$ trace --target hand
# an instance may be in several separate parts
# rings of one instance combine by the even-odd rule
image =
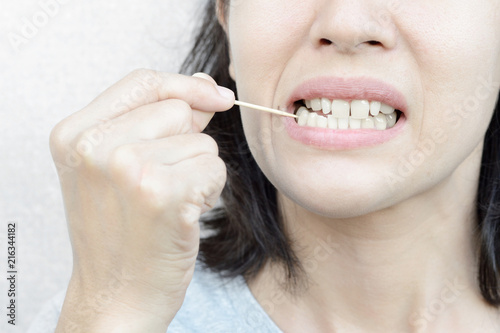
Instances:
[[[212,138],[200,132],[206,127],[216,111],[228,110],[234,103],[234,94],[229,90],[218,87],[207,74],[196,74],[192,77],[138,69],[103,93],[88,106],[59,123],[52,132],[50,140],[52,155],[57,166],[63,194],[74,258],[73,272],[58,328],[62,332],[69,326],[79,327],[86,332],[117,329],[121,332],[130,331],[164,331],[183,302],[186,289],[191,281],[199,246],[199,216],[216,204],[226,180],[225,164],[218,156],[218,146]]]

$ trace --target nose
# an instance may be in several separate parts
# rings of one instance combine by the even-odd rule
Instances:
[[[393,20],[396,13],[393,7],[385,1],[369,0],[325,0],[320,2],[316,18],[311,28],[310,34],[310,38],[313,44],[317,47],[334,49],[338,52],[348,54],[358,53],[363,50],[379,48],[390,49],[396,45],[397,35],[397,31],[396,26]]]

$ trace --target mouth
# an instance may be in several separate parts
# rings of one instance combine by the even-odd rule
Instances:
[[[389,84],[375,78],[363,77],[344,78],[336,77],[318,77],[303,82],[296,87],[285,104],[287,112],[296,114],[297,118],[293,119],[288,117],[284,121],[287,132],[290,138],[307,145],[330,150],[339,150],[360,148],[383,144],[394,139],[405,132],[408,116],[408,109],[405,96],[394,87]]]
[[[297,115],[296,122],[299,126],[307,127],[326,128],[334,130],[350,130],[370,129],[383,131],[394,127],[401,118],[402,112],[394,107],[376,100],[350,100],[337,99],[331,100],[324,97],[319,98],[298,100],[293,103],[294,114]]]

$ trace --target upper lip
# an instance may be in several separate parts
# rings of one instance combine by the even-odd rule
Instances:
[[[406,100],[402,93],[389,84],[377,79],[365,77],[352,78],[330,77],[320,77],[305,81],[297,86],[287,100],[287,111],[293,113],[294,111],[294,103],[301,100],[310,100],[316,98],[340,99],[345,100],[361,100],[378,101],[386,104],[404,113],[407,113],[407,107]]]

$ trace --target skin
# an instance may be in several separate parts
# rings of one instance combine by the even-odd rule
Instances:
[[[308,283],[293,296],[279,288],[284,276],[279,267],[267,266],[256,279],[248,282],[253,293],[280,328],[287,332],[473,332],[498,331],[500,321],[497,312],[483,301],[477,286],[474,201],[477,187],[483,139],[498,96],[500,76],[500,2],[487,0],[474,3],[466,1],[345,1],[256,0],[252,1],[233,1],[221,21],[227,33],[231,47],[231,73],[237,84],[239,97],[245,101],[281,109],[298,83],[317,76],[348,77],[373,77],[394,85],[405,97],[408,104],[406,129],[397,138],[378,146],[353,150],[329,151],[293,141],[284,129],[282,118],[262,113],[242,112],[245,134],[258,164],[277,189],[282,215],[299,257],[307,266]],[[401,164],[431,140],[434,149],[422,154],[410,173],[401,175]],[[451,280],[460,290],[453,300],[446,298]],[[471,97],[476,104],[470,107]]]
[[[228,110],[234,103],[234,93],[224,88],[219,92],[213,79],[203,73],[190,77],[138,69],[108,89],[85,108],[60,122],[52,131],[50,140],[52,154],[58,168],[73,250],[73,270],[56,332],[164,332],[182,304],[187,287],[191,281],[199,245],[199,216],[215,204],[225,183],[226,175],[225,163],[218,157],[218,149],[214,140],[202,132],[216,111]]]
[[[287,332],[494,332],[500,327],[497,310],[486,305],[477,289],[473,210],[483,138],[498,95],[500,76],[499,1],[401,1],[389,6],[385,1],[265,0],[233,0],[227,12],[218,11],[231,44],[231,70],[242,100],[276,108],[282,107],[297,82],[320,74],[344,77],[370,76],[387,81],[403,93],[408,102],[407,129],[395,139],[377,147],[332,152],[291,141],[283,127],[283,118],[258,112],[242,111],[245,132],[259,165],[277,189],[283,218],[307,273],[307,282],[292,295],[279,288],[283,277],[279,267],[266,266],[254,280],[248,282],[254,295],[281,329]],[[234,103],[234,94],[220,89],[208,75],[183,76],[138,69],[106,91],[85,108],[60,122],[51,133],[51,150],[59,172],[73,249],[74,269],[56,332],[81,330],[87,332],[164,332],[180,307],[192,276],[199,244],[199,215],[214,205],[225,183],[225,168],[213,139],[200,133],[216,111],[228,110]],[[419,162],[412,173],[391,184],[388,177],[397,173],[401,162],[438,131],[447,139],[435,140],[435,148]],[[477,97],[477,109],[461,114],[452,107],[463,105],[468,97]],[[480,77],[491,83],[476,96],[476,90],[481,84]]]

